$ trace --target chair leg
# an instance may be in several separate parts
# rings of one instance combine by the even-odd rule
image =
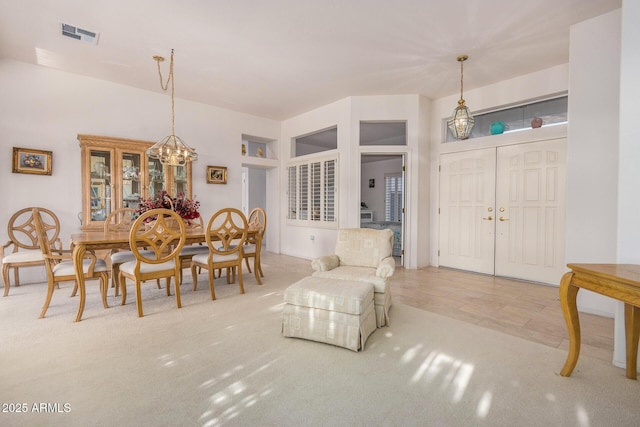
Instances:
[[[14,267],[14,281],[15,287],[19,287],[20,286],[19,277],[19,269],[18,267]]]
[[[255,258],[255,262],[254,267],[258,269],[261,277],[265,277],[264,276],[261,266],[261,262],[259,253],[257,253]]]
[[[245,293],[243,285],[243,280],[241,264],[240,265],[238,268],[238,281],[241,295]],[[235,272],[235,267],[234,270]]]
[[[119,292],[120,284],[119,282],[120,276],[119,264],[115,264],[113,265],[112,266],[112,287],[114,287],[114,296],[119,296]]]
[[[46,311],[47,311],[51,301],[54,289],[54,285],[51,281],[48,285],[47,290],[47,294],[43,308],[39,317],[41,319],[45,317]]]
[[[9,268],[10,268],[9,264],[4,264],[2,268],[2,275],[4,286],[4,297],[8,296],[10,287],[9,274]]]
[[[166,292],[167,296],[171,296],[170,291],[171,277],[167,277],[166,282]]]
[[[244,260],[245,258],[246,265],[249,272],[250,273],[252,272],[251,269],[249,261],[249,257],[245,257]]]
[[[139,280],[136,280],[136,300],[138,315],[139,317],[143,317],[143,313],[141,295],[141,284]]]
[[[259,270],[258,266],[259,267],[257,263],[258,261],[257,257],[254,257],[254,275],[259,285],[263,284],[260,278]]]
[[[214,300],[217,298],[215,297],[214,282],[215,271],[213,268],[209,268],[208,271],[209,282],[211,297],[212,300]]]
[[[71,297],[75,297],[77,293],[78,289],[78,285],[77,282],[74,282],[74,287],[70,296]]]
[[[180,282],[179,277],[176,277],[175,284],[174,289],[175,287],[175,292],[177,308],[181,308],[182,307],[181,303],[180,290]],[[168,285],[166,286],[169,286],[170,277],[168,280]],[[178,276],[182,275],[178,273]]]
[[[196,269],[200,267],[197,266],[192,264],[191,266],[191,270],[193,285],[193,291],[196,291],[197,287],[197,278]]]
[[[119,280],[121,291],[122,296],[121,301],[121,305],[125,305],[126,303],[127,290],[126,287],[126,279],[122,273],[120,273],[119,276]]]
[[[104,272],[106,273],[101,274],[99,279],[100,283],[100,288],[102,299],[103,305],[105,309],[109,308],[107,300],[107,295],[109,283],[109,278],[108,273]]]

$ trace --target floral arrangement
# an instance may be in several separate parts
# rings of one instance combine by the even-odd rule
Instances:
[[[200,217],[199,209],[200,205],[199,201],[186,198],[183,192],[178,193],[177,197],[174,198],[170,196],[166,190],[162,190],[157,194],[156,198],[145,199],[141,200],[136,212],[139,215],[149,210],[160,208],[169,209],[174,211],[185,221],[187,225],[191,225],[191,220],[195,219]],[[153,218],[149,217],[147,222],[153,221]]]

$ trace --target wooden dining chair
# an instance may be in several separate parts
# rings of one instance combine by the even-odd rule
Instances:
[[[198,243],[197,244],[185,245],[181,251],[179,256],[182,270],[183,269],[190,267],[193,256],[200,254],[208,254],[209,250],[207,244]],[[198,217],[197,219],[191,220],[192,223],[190,228],[195,229],[199,228],[200,230],[204,230],[204,225],[202,217]]]
[[[247,240],[243,248],[243,255],[249,272],[252,272],[249,262],[250,257],[254,259],[254,274],[258,284],[262,284],[260,277],[264,277],[260,262],[260,256],[263,237],[266,229],[267,220],[265,210],[259,207],[255,207],[249,214],[248,223],[249,230],[253,232],[248,234]]]
[[[8,296],[10,288],[9,269],[14,268],[14,283],[16,287],[20,286],[19,275],[19,268],[34,266],[43,266],[45,262],[40,248],[33,212],[34,207],[27,207],[16,212],[11,216],[6,230],[10,240],[4,245],[0,247],[0,258],[2,262],[2,277],[4,285],[4,297]],[[60,223],[57,217],[51,210],[38,207],[42,221],[42,225],[47,235],[48,246],[60,250],[62,246],[59,236],[60,230]]]
[[[122,305],[126,304],[126,278],[134,281],[136,289],[136,302],[139,317],[143,317],[141,283],[148,280],[167,278],[166,293],[170,296],[171,277],[175,278],[175,292],[177,308],[181,308],[180,285],[181,268],[179,255],[186,241],[186,228],[184,222],[176,212],[166,209],[153,209],[145,212],[138,217],[130,230],[129,241],[135,260],[120,264],[120,283],[122,295]]]
[[[207,269],[212,300],[215,300],[214,277],[216,269],[227,268],[227,271],[237,271],[240,294],[244,293],[242,274],[243,247],[247,238],[248,224],[245,216],[240,210],[233,208],[223,208],[212,215],[205,230],[205,237],[209,250],[207,254],[196,254],[191,261],[191,270],[193,281],[193,290],[197,290],[197,268]]]
[[[107,216],[104,225],[104,232],[129,232],[131,229],[136,218],[136,210],[133,208],[121,208],[113,211]],[[131,250],[112,249],[110,254],[111,268],[111,281],[115,296],[119,295],[120,286],[119,279],[119,275],[120,265],[126,262],[135,261],[135,256]],[[157,284],[159,290],[161,287],[158,279]],[[153,252],[147,251],[148,255]]]
[[[43,220],[40,208],[33,208],[32,213],[34,220],[40,249],[44,260],[48,283],[47,294],[43,308],[39,317],[44,318],[50,304],[56,285],[62,282],[73,281],[76,287],[76,269],[72,257],[72,253],[70,250],[52,249],[47,233],[48,226]],[[106,296],[108,281],[108,269],[105,261],[96,257],[94,253],[87,252],[84,259],[82,268],[85,280],[94,279],[99,279],[101,297],[104,308],[108,308]],[[76,317],[76,321],[81,320]]]

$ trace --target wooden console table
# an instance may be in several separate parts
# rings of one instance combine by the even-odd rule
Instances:
[[[571,271],[564,274],[560,284],[560,300],[568,331],[570,342],[569,354],[560,373],[563,376],[570,376],[576,366],[579,355],[581,339],[577,306],[576,301],[578,290],[583,288],[622,301],[625,306],[626,371],[627,379],[637,379],[637,366],[638,344],[640,333],[640,265],[624,264],[567,264]]]

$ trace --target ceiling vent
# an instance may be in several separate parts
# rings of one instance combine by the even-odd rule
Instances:
[[[92,44],[97,45],[98,41],[99,33],[92,31],[83,29],[78,27],[63,23],[61,23],[61,32],[63,36],[66,36],[74,39],[83,41]]]

